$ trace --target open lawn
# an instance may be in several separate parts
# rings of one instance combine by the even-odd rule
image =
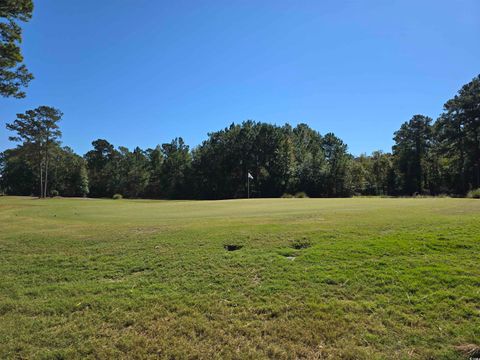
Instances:
[[[0,197],[0,358],[81,359],[205,358],[210,359],[250,358],[367,359],[451,359],[466,358],[455,347],[462,345],[480,343],[480,200],[439,198],[409,199],[356,198],[350,199],[266,199],[215,201],[176,201],[57,199],[41,200],[17,197]],[[239,250],[227,251],[227,245],[236,245]]]

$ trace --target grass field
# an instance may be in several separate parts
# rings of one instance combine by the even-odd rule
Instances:
[[[391,199],[369,198],[339,199],[268,199],[217,201],[174,201],[63,199],[40,200],[16,197],[0,197],[0,358],[79,359],[207,358],[212,359],[248,358],[369,359],[457,359],[466,357],[455,347],[480,342],[480,201],[467,199]],[[243,246],[235,251],[226,251],[226,245]]]

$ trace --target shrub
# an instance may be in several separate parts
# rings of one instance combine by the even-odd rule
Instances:
[[[123,199],[123,196],[120,194],[114,194],[112,198],[115,200]]]
[[[284,193],[281,197],[282,198],[294,198],[294,197],[293,195],[288,193]]]
[[[480,199],[480,188],[478,188],[473,190],[472,190],[468,192],[467,197],[470,198]]]
[[[304,192],[297,192],[295,195],[296,198],[308,198],[308,195]]]
[[[59,195],[59,191],[54,189],[55,190],[51,190],[50,193],[51,197],[58,197]]]

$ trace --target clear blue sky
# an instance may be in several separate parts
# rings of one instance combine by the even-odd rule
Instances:
[[[354,155],[379,149],[389,151],[392,144],[392,133],[414,114],[421,113],[436,118],[446,100],[452,97],[461,86],[480,73],[480,0],[309,1],[255,0],[212,1],[92,0],[74,1],[52,0],[36,0],[33,20],[25,26],[23,47],[26,63],[36,78],[31,84],[24,100],[0,98],[0,151],[11,146],[4,124],[13,120],[16,113],[41,105],[55,106],[63,111],[63,143],[82,154],[90,149],[91,140],[105,138],[115,145],[151,147],[181,135],[190,146],[200,144],[208,132],[248,119],[279,124],[305,122],[323,134],[332,131],[346,142]]]

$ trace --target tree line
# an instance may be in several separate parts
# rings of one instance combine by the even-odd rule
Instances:
[[[245,198],[247,173],[252,173],[253,179],[250,183],[252,195],[258,197],[276,197],[303,192],[312,197],[343,197],[355,195],[388,195],[399,196],[419,194],[437,195],[444,194],[463,196],[470,190],[480,188],[480,75],[461,88],[457,95],[445,103],[443,112],[436,121],[424,115],[415,115],[394,133],[392,153],[376,151],[369,155],[363,154],[356,157],[350,154],[346,144],[332,133],[322,135],[305,124],[280,126],[249,120],[209,134],[207,139],[191,150],[180,137],[151,149],[117,147],[103,139],[92,141],[92,149],[83,156],[75,154],[73,150],[60,144],[61,133],[58,123],[62,117],[60,110],[43,106],[20,115],[6,127],[15,134],[10,139],[19,143],[17,147],[0,153],[1,190],[6,194],[47,196],[51,195],[105,197],[120,194],[129,198],[204,199]]]
[[[70,148],[61,146],[61,132],[58,124],[64,114],[54,107],[42,106],[19,115],[6,127],[14,134],[9,138],[19,145],[0,153],[0,193],[20,195],[110,197],[117,193],[132,198],[211,199],[245,197],[247,173],[254,175],[251,184],[252,195],[259,197],[276,197],[288,194],[303,193],[313,197],[339,197],[355,195],[382,195],[447,194],[463,196],[469,191],[480,188],[480,76],[477,76],[444,105],[443,112],[436,121],[424,115],[415,115],[394,133],[394,145],[391,152],[376,151],[369,155],[351,156],[344,142],[332,133],[322,135],[305,124],[278,126],[260,122],[246,121],[209,134],[207,140],[191,150],[180,137],[151,149],[115,147],[104,139],[93,140],[92,149],[83,156],[78,155]],[[33,78],[23,61],[20,45],[22,40],[21,24],[30,20],[34,9],[32,0],[0,0],[0,97],[25,98],[25,88]]]

